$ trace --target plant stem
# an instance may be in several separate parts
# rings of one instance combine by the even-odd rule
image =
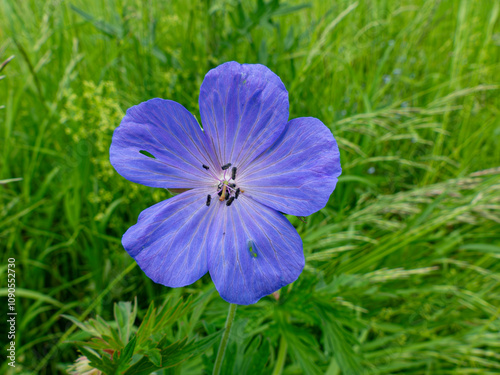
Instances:
[[[237,304],[230,304],[227,319],[225,325],[225,330],[222,337],[219,348],[213,371],[213,375],[219,375],[221,368],[224,356],[228,342],[230,331],[234,320]]]
[[[280,375],[282,372],[286,358],[287,350],[287,342],[282,334],[280,341],[280,346],[277,359],[276,362],[272,375]]]

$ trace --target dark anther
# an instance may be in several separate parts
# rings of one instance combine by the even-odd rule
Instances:
[[[228,200],[230,196],[229,192],[227,190],[226,192],[225,199]]]
[[[232,179],[235,180],[236,176],[237,169],[238,168],[234,167],[232,169]]]
[[[236,198],[232,197],[226,202],[226,206],[230,206],[234,200]]]
[[[211,200],[211,195],[209,195],[211,194],[207,195],[207,199],[206,204],[208,206],[210,206]]]
[[[222,189],[222,183],[219,183],[217,190],[218,188],[219,190]]]
[[[227,170],[232,164],[230,163],[228,163],[226,164],[221,167],[223,171],[224,170]]]
[[[221,196],[222,194],[222,190],[218,192],[218,196]]]
[[[236,184],[232,183],[228,185],[231,187],[234,188],[236,187]]]
[[[207,165],[203,164],[202,167],[207,170],[209,170],[209,167]]]
[[[240,193],[240,188],[238,188],[237,190],[236,188],[235,195],[235,199],[238,199],[238,197]]]

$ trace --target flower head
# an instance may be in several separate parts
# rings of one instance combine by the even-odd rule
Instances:
[[[113,136],[110,154],[111,164],[123,177],[146,186],[189,190],[142,211],[137,222],[122,237],[123,246],[153,281],[171,287],[180,287],[191,284],[208,272],[222,298],[231,303],[251,304],[296,280],[304,267],[304,258],[301,237],[281,212],[305,217],[324,207],[334,189],[341,170],[338,146],[330,131],[322,122],[314,118],[299,118],[288,121],[289,111],[288,94],[280,78],[264,66],[227,62],[208,72],[201,86],[199,100],[202,129],[193,115],[181,105],[171,100],[152,99],[129,109]]]
[[[86,356],[80,356],[75,362],[75,363],[68,368],[68,373],[72,375],[102,375],[101,371],[98,370],[90,366],[90,362]]]

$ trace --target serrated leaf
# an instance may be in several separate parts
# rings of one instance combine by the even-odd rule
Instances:
[[[94,338],[87,342],[75,341],[68,341],[80,347],[87,347],[98,350],[102,350],[109,349],[109,344],[101,339],[98,339]]]
[[[308,331],[297,329],[299,328],[289,325],[284,325],[282,329],[290,351],[291,356],[296,360],[306,375],[319,375],[323,373],[316,363],[321,355],[318,345],[314,337]]]
[[[327,313],[319,310],[319,314],[323,319],[323,329],[326,347],[333,353],[333,355],[340,369],[343,374],[352,375],[361,374],[365,372],[361,364],[362,354],[354,352],[353,347],[360,344],[356,342],[355,337],[340,325],[338,321]]]
[[[124,370],[129,367],[130,366],[128,366],[134,353],[134,352],[136,345],[137,338],[134,336],[120,353],[120,354],[119,358],[117,362],[119,370]]]
[[[101,371],[105,374],[111,375],[116,373],[116,367],[112,364],[108,358],[104,357],[99,357],[92,351],[84,347],[81,347],[80,350],[87,358],[90,362],[90,366],[97,369]]]
[[[131,302],[121,302],[115,303],[114,308],[114,314],[117,326],[118,326],[118,332],[122,343],[127,343],[130,337],[137,313],[137,296],[134,301],[133,308]]]
[[[162,362],[161,351],[157,348],[153,349],[151,349],[145,352],[145,354],[153,364],[159,368],[161,368],[162,364]]]
[[[101,334],[95,328],[88,324],[83,322],[81,322],[76,318],[72,316],[63,314],[60,316],[68,320],[69,320],[82,330],[91,334],[99,336]]]
[[[149,338],[153,329],[154,323],[156,319],[156,310],[154,307],[154,302],[151,303],[141,324],[137,332],[138,341],[139,345]]]
[[[176,366],[188,359],[201,354],[219,340],[222,331],[195,341],[193,340],[188,342],[187,337],[181,340],[175,342],[165,347],[163,347],[167,342],[167,338],[162,339],[158,345],[160,349],[161,359],[161,367],[159,368],[146,357],[144,357],[126,371],[123,375],[149,375],[151,372]]]
[[[124,346],[124,344],[120,342],[119,338],[116,332],[117,331],[112,330],[109,332],[113,335],[112,336],[104,335],[102,335],[102,339],[106,341],[109,345],[107,346],[111,349],[116,350],[121,350]]]
[[[156,318],[156,323],[154,327],[154,331],[156,332],[160,331],[174,322],[179,320],[183,316],[186,314],[192,302],[189,298],[185,302],[182,300],[178,300],[172,307],[167,307],[170,301],[168,298],[165,302],[158,310]]]

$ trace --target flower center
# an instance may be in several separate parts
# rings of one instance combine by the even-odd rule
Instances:
[[[216,194],[219,196],[219,201],[222,202],[226,201],[226,206],[231,206],[235,199],[238,199],[239,195],[244,192],[244,191],[237,186],[236,178],[237,176],[237,167],[233,167],[229,170],[233,163],[228,163],[220,167],[224,172],[221,178],[218,179],[219,183],[218,182]],[[213,197],[209,194],[207,197],[206,205],[210,206]],[[202,168],[209,169],[204,164]]]

